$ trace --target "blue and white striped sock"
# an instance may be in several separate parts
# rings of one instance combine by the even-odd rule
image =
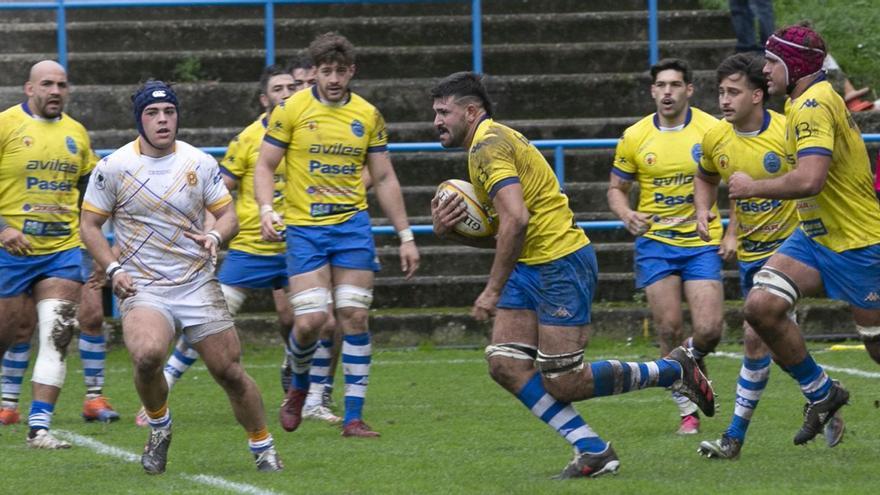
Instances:
[[[105,364],[106,344],[105,337],[102,335],[94,336],[81,333],[79,341],[79,351],[84,373],[84,379],[88,397],[91,398],[101,395],[105,380],[104,373]]]
[[[262,440],[256,441],[249,439],[248,442],[250,450],[254,454],[259,454],[274,446],[274,441],[272,435],[268,434],[266,438]]]
[[[296,339],[295,332],[291,332],[289,340],[289,346],[292,358],[291,365],[293,376],[292,387],[306,392],[309,388],[309,374],[312,363],[312,359],[318,347],[318,342],[316,341],[306,346],[301,345]]]
[[[579,452],[601,453],[606,449],[607,445],[587,424],[571,404],[558,401],[545,391],[540,373],[535,373],[516,396],[534,415],[547,424],[570,443]]]
[[[51,420],[54,409],[54,404],[34,400],[31,404],[31,407],[28,419],[28,424],[31,430],[45,429],[49,429],[51,425]]]
[[[617,360],[599,361],[590,363],[594,385],[593,397],[615,395],[649,387],[669,387],[681,378],[681,365],[674,360],[660,359],[659,360],[639,363],[635,362],[622,362]]]
[[[726,431],[727,436],[743,442],[753,413],[768,382],[770,371],[771,359],[768,355],[758,359],[743,358],[741,369],[737,383],[734,413],[731,422]]]
[[[176,382],[195,362],[199,356],[198,352],[188,343],[185,337],[181,335],[176,343],[174,351],[167,361],[164,369],[164,373],[169,389],[173,387]]]
[[[2,395],[2,403],[0,403],[0,407],[9,408],[17,408],[21,391],[24,375],[28,366],[31,346],[29,342],[14,345],[6,351],[3,357],[2,364],[2,386],[0,386],[0,395]]]
[[[345,412],[343,421],[345,425],[362,418],[362,411],[369,379],[369,374],[372,352],[370,335],[368,331],[360,334],[344,335],[342,349],[342,359],[345,382],[344,392],[345,398]]]
[[[832,385],[832,381],[818,364],[813,359],[809,352],[804,360],[786,369],[789,374],[798,381],[803,394],[810,403],[815,402],[823,399],[828,396]]]
[[[166,429],[171,428],[173,422],[170,410],[171,409],[166,407],[165,413],[162,417],[158,418],[153,418],[148,415],[148,423],[151,428],[156,429]]]
[[[318,341],[318,345],[313,358],[310,373],[310,382],[309,393],[306,402],[307,406],[321,405],[325,386],[329,379],[328,379],[330,368],[333,343],[333,339],[322,339]]]

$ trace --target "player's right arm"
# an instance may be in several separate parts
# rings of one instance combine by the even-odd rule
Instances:
[[[702,240],[708,242],[712,240],[709,228],[709,224],[714,220],[716,215],[712,212],[712,208],[715,204],[717,200],[717,194],[720,177],[717,175],[710,175],[698,167],[694,183],[694,204],[696,212],[697,228],[697,232]]]
[[[84,208],[81,214],[80,223],[80,237],[89,252],[110,279],[114,294],[121,299],[127,298],[137,292],[132,278],[120,265],[113,251],[102,230],[103,225],[109,216]]]
[[[21,231],[8,225],[4,219],[0,216],[0,245],[9,252],[14,255],[24,255],[33,250],[31,243],[27,239]]]
[[[617,145],[607,192],[607,201],[610,209],[624,224],[627,230],[634,236],[640,236],[646,233],[651,227],[650,214],[639,212],[630,208],[629,196],[633,180],[636,176],[637,170],[637,164],[632,158],[626,131]]]
[[[254,172],[254,189],[255,199],[260,209],[261,233],[265,241],[279,242],[283,240],[281,236],[276,229],[276,226],[284,227],[283,220],[273,207],[274,191],[274,174],[285,154],[287,149],[287,144],[292,137],[292,131],[288,124],[283,124],[286,118],[284,106],[278,106],[272,112],[269,121],[278,123],[280,127],[268,131],[261,145]]]

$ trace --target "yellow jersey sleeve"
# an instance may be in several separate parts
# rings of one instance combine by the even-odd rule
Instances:
[[[628,137],[629,129],[627,129],[619,140],[615,150],[614,162],[612,168],[612,173],[625,180],[631,181],[635,180],[638,166],[636,162],[633,158],[634,155],[631,148],[632,139]]]
[[[388,137],[385,120],[381,113],[378,109],[374,109],[374,120],[371,129],[370,138],[367,151],[369,153],[387,151]]]

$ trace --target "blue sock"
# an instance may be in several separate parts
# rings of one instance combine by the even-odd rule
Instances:
[[[8,349],[4,355],[2,361],[2,407],[17,407],[21,391],[24,375],[28,366],[31,344],[28,342],[15,345]]]
[[[28,419],[28,424],[31,430],[45,429],[49,429],[51,425],[51,420],[54,409],[54,404],[34,400],[31,404],[31,407]]]
[[[333,339],[322,339],[318,341],[318,346],[313,358],[310,373],[310,383],[323,385],[327,383],[330,368],[333,343]]]
[[[292,384],[293,388],[304,391],[309,390],[309,373],[312,363],[312,359],[319,343],[316,341],[306,346],[301,345],[296,339],[295,332],[292,331],[288,342],[290,353],[293,358],[291,364],[293,375],[293,380]]]
[[[187,341],[184,336],[180,336],[176,344],[173,353],[169,358],[164,368],[164,374],[170,388],[174,385],[179,378],[192,366],[199,357],[198,353]]]
[[[571,404],[558,401],[546,392],[541,379],[540,373],[535,373],[518,394],[517,398],[537,417],[548,425],[575,447],[578,452],[600,453],[606,449],[607,445],[587,424]]]
[[[345,409],[343,423],[348,425],[351,421],[361,419],[369,377],[372,350],[369,331],[359,334],[343,336],[342,355],[343,370],[345,379],[344,395]]]
[[[104,382],[104,376],[106,345],[104,335],[93,336],[81,333],[79,341],[79,352],[82,363],[87,394],[92,395],[101,395]]]
[[[809,352],[804,360],[786,369],[789,374],[798,381],[803,394],[809,402],[815,402],[824,399],[829,393],[832,384],[831,380],[820,366],[813,359]]]
[[[768,382],[770,371],[771,359],[768,354],[762,358],[756,359],[743,358],[741,369],[737,382],[734,412],[731,422],[724,434],[729,437],[743,442],[753,413]]]
[[[615,395],[649,387],[669,387],[681,378],[681,365],[674,360],[660,359],[655,361],[638,363],[634,362],[622,362],[617,360],[599,361],[590,364],[594,385],[593,397]]]

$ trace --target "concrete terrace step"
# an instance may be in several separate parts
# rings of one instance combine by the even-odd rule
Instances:
[[[427,344],[442,345],[467,345],[482,346],[488,344],[491,333],[491,322],[478,322],[469,315],[471,302],[461,307],[438,307],[403,310],[373,310],[370,315],[369,326],[375,344],[382,347],[414,346]],[[594,303],[592,307],[592,335],[606,338],[621,339],[644,337],[646,328],[649,338],[654,338],[656,333],[647,304],[629,301],[625,303]],[[855,338],[856,332],[848,307],[843,303],[817,299],[799,300],[797,311],[801,330],[807,338]],[[238,314],[236,322],[240,337],[246,342],[278,345],[276,316],[271,313]],[[724,340],[737,342],[742,339],[742,316],[741,303],[728,301],[724,309]],[[690,333],[690,315],[688,309],[684,307],[685,332]],[[121,341],[121,331],[115,321],[117,327],[114,335]]]
[[[152,52],[134,51],[116,52],[108,51],[71,53],[69,57],[70,79],[77,84],[135,84],[150,77],[173,79],[179,67],[197,60],[199,68],[194,75],[204,80],[232,82],[251,82],[257,79],[265,63],[264,50],[256,48],[219,50],[183,50]],[[605,72],[643,72],[648,66],[648,53],[644,42],[625,42],[553,43],[484,45],[484,73],[495,75],[566,74]],[[441,77],[454,72],[471,68],[472,62],[470,44],[395,47],[371,46],[358,47],[358,79],[386,78]],[[733,39],[661,42],[661,56],[675,56],[691,60],[695,69],[712,69],[733,49]],[[0,85],[15,85],[23,79],[34,61],[55,57],[52,52],[42,53],[21,53],[0,55],[0,62],[7,68],[0,75]],[[282,63],[293,58],[299,51],[288,49],[279,49],[275,59]],[[114,64],[114,71],[106,71],[107,64]]]
[[[207,46],[219,50],[242,49],[257,49],[264,46],[263,18],[207,19],[176,18],[167,20],[133,20],[69,22],[67,26],[69,52],[140,51],[147,49],[152,52],[202,49]],[[422,16],[290,18],[277,18],[275,24],[276,46],[280,48],[305,48],[317,34],[335,30],[345,35],[357,46],[381,45],[394,46],[423,45],[442,40],[443,44],[471,44],[471,18],[467,15]],[[611,12],[535,13],[517,14],[489,14],[482,17],[483,42],[487,44],[510,43],[561,43],[647,40],[647,13],[638,11]],[[659,29],[664,40],[716,39],[720,36],[733,37],[728,13],[720,11],[690,10],[665,12],[659,15]],[[0,43],[6,53],[52,52],[55,48],[55,26],[50,23],[9,22],[0,25]]]
[[[380,16],[445,15],[470,15],[470,2],[465,1],[449,2],[421,3],[369,4],[275,5],[274,9],[276,17],[307,18],[334,16],[343,17]],[[178,18],[195,19],[224,19],[263,18],[264,12],[263,7],[245,6],[227,7],[211,6],[207,7],[173,7],[84,9],[72,8],[67,10],[67,17],[72,21],[115,21],[135,18],[143,20],[161,20]],[[646,0],[482,0],[482,10],[484,14],[508,13],[523,13],[646,10]],[[55,12],[50,10],[14,10],[4,12],[4,18],[24,22],[55,22]],[[661,10],[701,8],[698,0],[665,0],[657,3]]]

